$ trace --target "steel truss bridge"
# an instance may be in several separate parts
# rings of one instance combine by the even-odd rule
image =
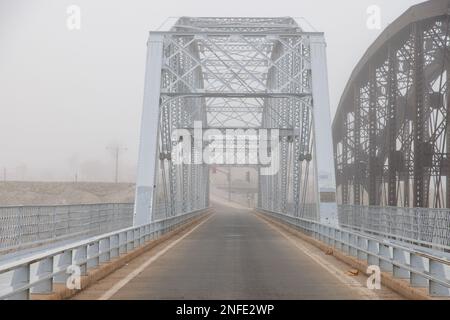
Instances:
[[[342,96],[332,127],[330,119],[325,40],[322,33],[309,30],[301,20],[292,18],[247,18],[181,17],[165,29],[151,32],[149,36],[135,202],[128,204],[22,207],[0,207],[0,299],[7,299],[82,298],[89,299],[152,299],[189,297],[193,299],[265,299],[270,298],[325,299],[398,298],[388,287],[408,298],[427,299],[431,297],[448,298],[450,293],[450,174],[448,138],[450,15],[450,0],[436,0],[414,6],[388,27],[368,50],[354,70]],[[211,208],[209,178],[210,166],[251,166],[258,171],[258,197],[256,210],[241,209],[223,200]],[[348,264],[366,274],[369,267],[383,271],[381,295],[348,276]],[[73,277],[75,270],[83,292],[79,292]],[[335,257],[347,263],[344,267],[334,264]],[[323,218],[335,214],[337,222]],[[306,249],[307,242],[316,248]],[[158,247],[163,240],[169,244]]]
[[[341,98],[333,124],[333,133],[338,201],[341,205],[341,222],[399,234],[410,238],[450,245],[450,210],[424,210],[419,208],[450,208],[450,146],[449,113],[450,97],[449,93],[450,65],[450,18],[448,1],[430,1],[411,8],[388,27],[370,47],[355,68]],[[389,224],[395,225],[396,230],[390,229]],[[370,212],[369,206],[376,208]]]
[[[259,174],[258,206],[265,209],[317,220],[319,216],[319,186],[317,182],[317,172],[324,172],[332,176],[334,171],[331,154],[331,131],[325,123],[330,119],[329,110],[325,44],[322,33],[304,31],[293,18],[195,18],[185,17],[180,19],[167,31],[151,32],[149,37],[144,109],[142,118],[141,141],[137,186],[135,223],[139,224],[189,211],[208,207],[209,165],[197,160],[203,151],[205,138],[192,135],[191,152],[187,155],[188,161],[178,166],[171,156],[180,142],[190,138],[174,136],[181,128],[192,132],[196,124],[220,134],[225,134],[227,150],[238,148],[238,137],[229,129],[267,129],[269,137],[277,129],[276,146],[269,145],[263,150],[272,155],[277,155],[277,171],[270,175]],[[257,145],[252,148],[247,141],[242,146],[240,154],[255,156]],[[231,150],[231,161],[229,155],[222,163],[233,163],[235,156]],[[319,117],[323,124],[319,132],[315,131]],[[320,144],[322,152],[320,161],[315,145]],[[249,139],[256,135],[247,133]]]

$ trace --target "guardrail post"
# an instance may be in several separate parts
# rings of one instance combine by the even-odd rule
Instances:
[[[370,239],[368,241],[367,247],[367,251],[370,252],[367,256],[367,259],[368,265],[374,265],[378,266],[380,261],[378,257],[377,257],[379,253],[378,244],[378,242],[374,240]]]
[[[326,244],[330,245],[330,235],[329,228],[326,226],[321,226],[322,230],[323,239]]]
[[[152,223],[150,225],[150,240],[154,240],[155,238],[155,225],[156,224]]]
[[[319,241],[324,242],[323,229],[321,225],[317,225],[317,229],[318,239]]]
[[[89,244],[87,248],[87,266],[88,270],[96,267],[99,265],[99,242],[94,242],[90,244]]]
[[[349,237],[349,233],[347,231],[343,231],[342,230],[341,235],[342,251],[347,254],[350,254]]]
[[[407,265],[409,265],[407,254],[403,249],[394,246],[393,251],[393,259],[394,261],[406,266]],[[393,273],[394,277],[404,279],[408,279],[410,276],[409,271],[399,266],[394,264],[393,267]]]
[[[422,272],[425,273],[427,272],[425,265],[425,258],[413,253],[410,253],[410,266],[414,269]],[[411,272],[410,279],[410,284],[414,287],[428,287],[428,279],[425,278],[420,275],[413,272]]]
[[[328,236],[330,237],[329,239],[329,243],[331,247],[334,247],[336,244],[335,237],[336,239],[336,233],[333,228],[328,227]]]
[[[0,275],[0,295],[8,293],[8,292],[17,290],[22,287],[28,285],[30,280],[30,265],[25,265],[17,268],[12,271],[7,272]],[[8,300],[28,300],[30,291],[29,289],[25,289],[5,298]]]
[[[134,246],[134,232],[133,230],[129,230],[126,235],[126,252],[133,250]]]
[[[73,250],[73,264],[78,266],[80,269],[80,275],[83,276],[87,274],[87,247],[88,246],[84,245]]]
[[[380,268],[382,271],[389,272],[393,272],[393,266],[391,262],[390,261],[392,260],[390,250],[390,246],[380,243],[379,246],[379,255],[385,259],[380,259]]]
[[[120,255],[119,240],[120,234],[115,234],[110,237],[110,259],[112,259],[117,257]]]
[[[147,227],[143,226],[140,228],[139,235],[139,244],[140,246],[144,244],[145,243],[146,235],[146,228]]]
[[[162,234],[162,226],[163,228],[162,222],[158,222],[156,225],[156,237],[159,238]]]
[[[38,280],[42,280],[38,283],[29,289],[31,293],[42,294],[50,294],[53,290],[53,277],[45,279],[53,274],[53,257],[48,257],[30,265],[30,282],[34,282]]]
[[[325,226],[321,225],[320,228],[321,226],[321,233],[323,241],[324,242],[327,244],[329,244],[329,239],[328,228]]]
[[[127,236],[128,232],[121,232],[119,235],[119,254],[123,254],[127,252],[127,246],[128,248],[127,241]]]
[[[64,272],[56,274],[53,279],[54,283],[66,283],[67,280],[69,276],[66,272],[67,268],[71,265],[72,265],[72,251],[68,250],[63,252],[59,254],[54,257],[54,271],[56,272],[61,271],[65,271]]]
[[[99,263],[104,263],[110,261],[110,257],[111,255],[110,250],[111,246],[110,239],[108,236],[108,238],[102,239],[99,242],[99,248],[100,254],[99,259]]]
[[[318,239],[318,230],[317,225],[313,224],[309,224],[310,230],[310,237],[311,235],[314,239]],[[305,232],[305,228],[309,225],[303,221],[299,220],[299,227],[301,232]]]
[[[148,225],[145,225],[145,235],[144,242],[145,242],[149,241],[151,237],[150,238],[151,234],[151,230],[150,225],[146,224]]]
[[[430,260],[429,269],[430,275],[448,283],[447,272],[449,271],[447,267],[442,263],[434,260]],[[444,286],[430,279],[429,284],[429,294],[432,296],[450,296],[450,288]]]
[[[357,237],[353,234],[349,234],[349,252],[351,256],[356,257],[357,257]]]
[[[133,232],[133,247],[135,248],[139,247],[140,243],[140,228],[135,228]]]
[[[335,229],[335,246],[337,249],[342,251],[342,247],[343,247],[342,243],[341,239],[342,241],[342,235],[341,230],[337,229]]]
[[[357,257],[359,260],[363,260],[366,261],[367,259],[367,254],[365,251],[367,250],[368,244],[367,239],[358,236],[357,239],[358,248],[357,253]]]

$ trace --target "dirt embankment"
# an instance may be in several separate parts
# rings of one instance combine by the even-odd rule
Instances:
[[[5,182],[0,182],[0,206],[13,205],[42,205],[65,204],[79,204],[83,203],[87,204],[98,203],[125,203],[134,202],[134,184],[128,183],[107,183],[85,182],[22,182],[7,181]]]

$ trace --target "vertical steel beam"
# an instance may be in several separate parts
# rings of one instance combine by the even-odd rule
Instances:
[[[414,207],[423,207],[427,205],[425,202],[425,186],[423,162],[423,146],[425,130],[424,125],[424,74],[424,63],[423,40],[423,35],[422,24],[418,22],[413,25],[414,39],[414,77],[413,82],[415,93],[415,99],[414,138]]]
[[[326,44],[323,36],[312,36],[310,40],[310,52],[312,76],[313,113],[313,121],[315,152],[314,158],[316,162],[316,173],[324,173],[329,177],[326,183],[335,189],[333,150],[331,128],[331,121],[329,99],[328,77],[326,53]],[[319,210],[321,209],[320,198],[320,186],[318,186],[318,191],[317,203],[319,203]],[[337,212],[337,207],[335,203],[335,208],[331,209]],[[317,215],[319,220],[320,214],[320,210]]]
[[[361,119],[360,96],[360,91],[358,86],[355,86],[354,91],[354,97],[353,101],[354,107],[354,155],[353,190],[353,201],[355,205],[361,205],[361,191],[362,175],[361,168],[362,170],[361,147]]]
[[[397,69],[396,52],[391,43],[388,46],[388,83],[387,87],[388,93],[387,109],[388,143],[388,157],[389,161],[388,176],[388,206],[397,206],[397,191],[396,187],[397,181],[397,177],[396,173],[399,169],[397,167],[402,159],[398,159],[396,155],[396,144],[397,140],[396,127],[397,101],[396,97],[398,93],[397,88]]]
[[[161,74],[163,55],[163,36],[150,33],[148,44],[146,73],[145,77],[144,100],[141,124],[141,130],[138,165],[136,187],[135,204],[133,224],[135,226],[147,223],[153,220],[152,210],[153,206],[153,197],[155,188],[158,139],[161,79]]]
[[[446,173],[446,186],[445,190],[446,198],[446,208],[450,208],[450,125],[449,127],[450,121],[450,65],[449,60],[450,56],[446,55],[447,59],[444,62],[446,66],[446,90],[447,90],[446,94],[447,98],[446,119],[445,129],[446,133],[446,152],[447,154],[445,158],[447,162],[445,167]],[[450,23],[448,23],[446,28],[450,28]]]
[[[349,190],[348,177],[346,176],[346,172],[348,164],[348,143],[349,139],[348,132],[348,126],[347,115],[346,113],[342,115],[343,117],[342,121],[344,136],[342,142],[342,171],[340,177],[340,182],[342,190],[342,204],[349,204]]]
[[[447,156],[445,157],[447,161],[446,168],[446,204],[445,208],[450,208],[450,128],[449,123],[450,125],[450,64],[447,60],[446,62],[447,66],[446,72],[447,76],[446,83],[447,93],[446,126],[445,124],[446,130],[446,150]]]
[[[374,63],[370,63],[368,69],[369,67],[369,140],[369,146],[368,148],[369,154],[368,191],[369,201],[369,205],[378,205],[378,176],[379,162],[377,156],[377,117],[376,112],[377,104],[376,81],[376,70],[373,64]]]

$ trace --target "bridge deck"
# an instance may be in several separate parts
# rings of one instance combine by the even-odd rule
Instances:
[[[400,297],[386,289],[374,291],[365,288],[366,276],[360,275],[355,277],[346,275],[348,267],[301,240],[271,225],[245,209],[227,208],[222,206],[216,208],[216,213],[196,228],[178,236],[148,252],[76,296],[75,299],[97,299],[101,298],[122,299],[380,299],[396,299]]]

